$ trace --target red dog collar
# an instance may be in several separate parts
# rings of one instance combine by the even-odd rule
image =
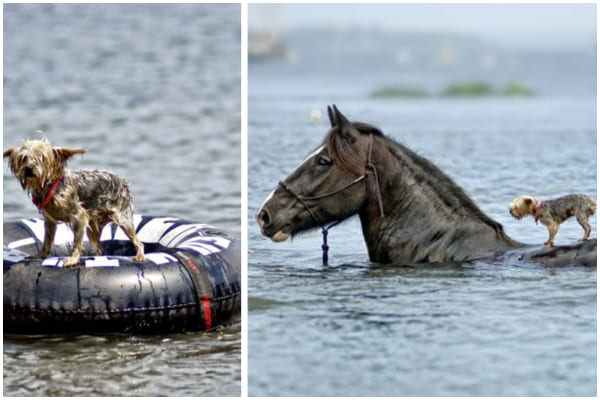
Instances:
[[[542,201],[538,201],[537,206],[536,204],[535,216],[535,220],[536,224],[538,223],[540,211],[541,209]]]
[[[40,211],[46,207],[49,203],[56,192],[60,183],[64,180],[64,176],[62,176],[53,181],[48,191],[48,192],[41,203],[37,200],[36,196],[32,193],[31,198],[32,196],[32,201],[37,207]]]

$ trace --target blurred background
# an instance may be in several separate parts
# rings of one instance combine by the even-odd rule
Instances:
[[[69,161],[72,168],[109,169],[126,179],[130,185],[138,214],[175,216],[216,226],[240,237],[241,199],[240,172],[241,142],[240,131],[240,4],[4,4],[3,8],[4,34],[4,108],[3,132],[4,148],[20,145],[24,139],[39,138],[36,130],[41,130],[57,146],[82,147],[88,152]],[[217,333],[158,336],[80,336],[54,337],[4,336],[4,396],[153,396],[164,395],[183,396],[240,396],[240,332],[238,326]],[[5,161],[3,179],[3,220],[40,216],[11,173]]]
[[[595,81],[589,80],[595,72],[596,36],[595,8],[593,4],[573,6],[566,4],[353,4],[344,5],[321,4],[308,7],[296,4],[257,4],[249,7],[249,59],[252,72],[270,68],[276,69],[277,73],[271,75],[274,87],[281,75],[305,81],[301,87],[313,96],[320,95],[315,89],[327,90],[318,79],[327,79],[328,84],[343,85],[343,80],[352,75],[353,89],[347,88],[344,94],[378,97],[433,97],[456,94],[470,95],[468,83],[479,83],[486,87],[480,93],[474,88],[473,94],[520,95],[595,95]],[[449,90],[460,84],[465,86],[462,92]]]
[[[508,205],[514,197],[527,193],[544,199],[579,191],[596,199],[596,81],[596,4],[249,4],[248,226],[249,232],[249,395],[480,396],[596,395],[596,271],[583,268],[548,270],[510,257],[439,268],[393,268],[370,264],[357,218],[329,231],[329,267],[321,266],[321,235],[315,230],[280,244],[261,237],[253,216],[267,195],[320,144],[329,127],[325,106],[334,103],[351,120],[375,124],[387,135],[435,163],[469,194],[483,211],[502,224],[512,238],[539,247],[547,238],[547,229],[529,218],[517,222],[508,214]],[[575,220],[561,224],[556,244],[575,243],[584,233]],[[596,216],[590,221],[596,233]]]

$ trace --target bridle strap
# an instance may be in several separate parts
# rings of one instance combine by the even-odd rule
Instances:
[[[327,238],[329,229],[341,222],[341,220],[335,221],[329,225],[325,225],[317,216],[311,209],[305,200],[312,200],[329,196],[340,192],[346,189],[352,185],[352,184],[348,185],[341,190],[334,192],[330,193],[326,195],[314,197],[305,197],[301,196],[296,193],[287,185],[283,181],[279,181],[279,185],[303,205],[306,210],[311,216],[313,219],[321,228],[322,235],[323,239],[322,250],[322,255],[323,265],[328,265],[328,253],[329,247],[327,242]],[[358,182],[361,180],[356,180],[353,184]],[[364,175],[361,177],[364,178]]]
[[[316,200],[332,196],[333,195],[340,193],[363,180],[366,176],[366,174],[363,174],[345,186],[337,190],[320,195],[316,196],[302,196],[303,200]]]
[[[368,147],[368,157],[366,167],[372,170],[374,178],[375,178],[376,192],[380,213],[382,218],[384,217],[384,213],[381,192],[378,177],[377,170],[375,166],[371,161],[372,147],[372,134],[370,134],[369,142]]]
[[[313,200],[313,198],[307,198],[299,195],[294,191],[286,184],[282,181],[281,182],[280,180],[279,185],[303,205],[306,210],[317,223],[317,224],[323,228],[323,224],[319,218],[316,215],[310,208],[308,204],[304,201],[307,200]]]
[[[318,200],[338,194],[346,190],[365,179],[368,176],[366,170],[368,169],[372,171],[375,181],[377,198],[381,217],[384,217],[384,213],[382,199],[378,177],[377,170],[371,160],[372,148],[372,133],[369,134],[368,153],[367,163],[365,168],[365,172],[360,176],[341,188],[321,195],[313,196],[302,196],[298,194],[284,182],[280,181],[278,185],[288,192],[292,197],[299,201],[317,224],[321,227],[323,239],[322,249],[323,251],[323,264],[328,265],[328,251],[329,247],[327,241],[328,230],[342,221],[340,220],[335,221],[327,226],[322,222],[306,202],[309,201]]]

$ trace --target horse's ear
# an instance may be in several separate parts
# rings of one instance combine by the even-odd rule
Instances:
[[[352,143],[356,142],[358,132],[354,128],[351,122],[339,111],[335,105],[333,105],[333,109],[335,114],[336,122],[337,120],[338,131],[343,138],[348,140]]]
[[[333,128],[337,125],[337,121],[333,111],[331,107],[329,106],[327,106],[327,110],[332,129]]]
[[[335,114],[335,118],[337,122],[337,125],[341,125],[339,126],[350,124],[350,122],[337,108],[335,104],[334,103],[333,108]]]

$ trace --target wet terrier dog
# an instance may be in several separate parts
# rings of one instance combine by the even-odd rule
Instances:
[[[577,222],[581,225],[584,230],[584,235],[582,240],[588,240],[592,228],[588,222],[589,217],[595,213],[596,205],[594,201],[586,195],[580,194],[571,194],[554,199],[543,201],[528,195],[519,196],[510,203],[509,210],[511,215],[516,219],[520,219],[527,215],[534,216],[536,223],[539,221],[547,227],[549,231],[549,239],[543,244],[548,247],[554,246],[554,238],[561,223],[572,216],[576,217]]]
[[[27,258],[34,259],[44,258],[49,255],[56,231],[57,223],[63,221],[70,225],[74,233],[74,242],[71,256],[65,259],[63,263],[64,267],[71,267],[79,264],[83,249],[84,229],[96,253],[101,255],[100,235],[103,227],[111,221],[120,226],[136,248],[135,262],[144,261],[144,247],[136,235],[133,220],[134,208],[128,185],[122,178],[108,171],[96,170],[70,170],[65,167],[67,162],[73,155],[85,153],[85,149],[57,147],[53,147],[47,139],[41,140],[26,140],[19,148],[10,148],[3,153],[3,158],[9,157],[9,166],[24,190],[31,194],[32,200],[44,216],[45,226],[45,235],[43,245],[40,252]]]

